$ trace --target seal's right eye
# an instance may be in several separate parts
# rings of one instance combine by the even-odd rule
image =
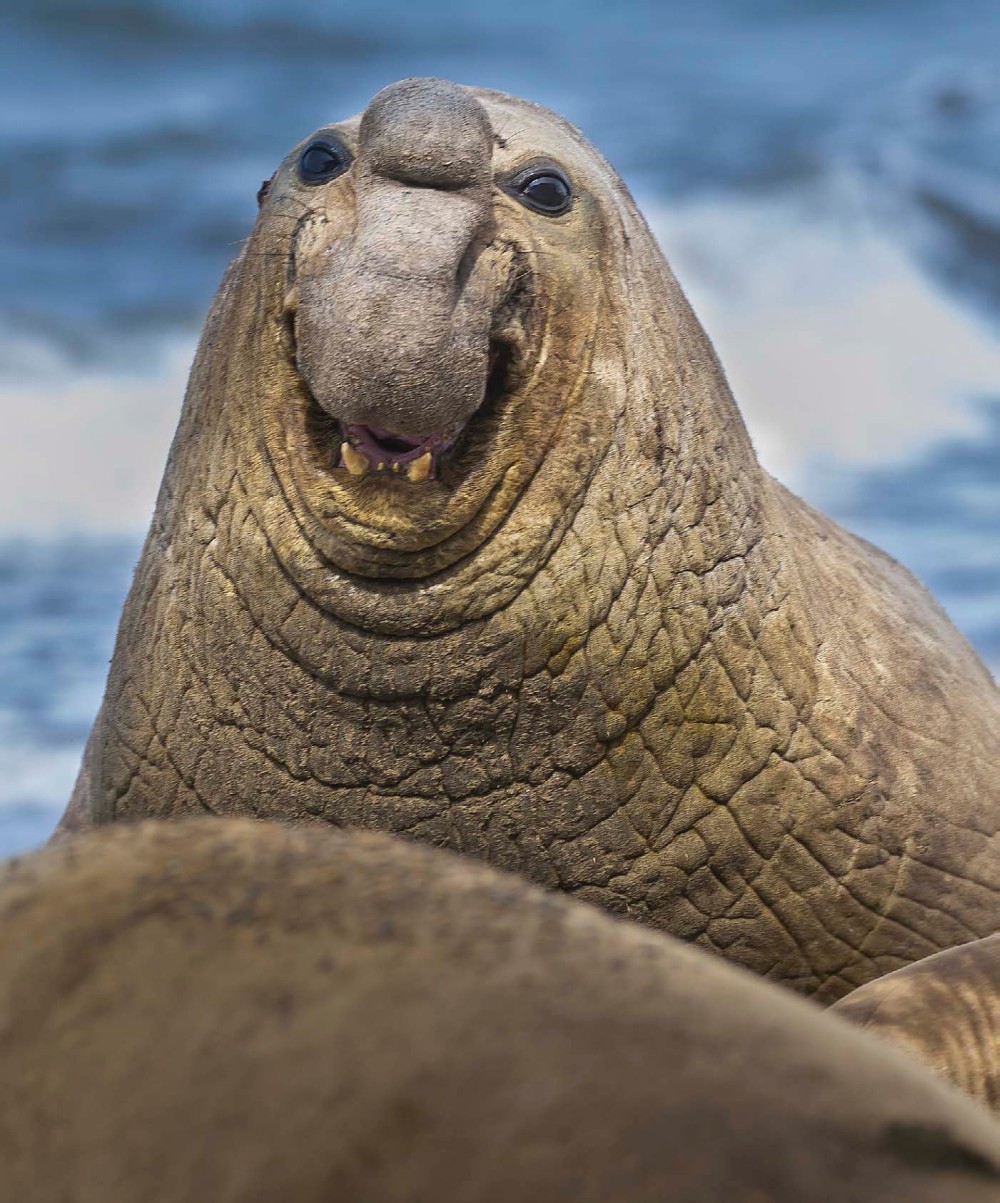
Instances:
[[[561,169],[551,162],[540,162],[525,168],[511,179],[501,182],[501,187],[522,204],[536,212],[553,217],[561,216],[569,210],[573,201],[573,188]]]
[[[350,153],[337,139],[330,135],[313,139],[303,150],[298,161],[298,175],[305,184],[316,184],[325,183],[339,176],[350,166],[351,158]]]

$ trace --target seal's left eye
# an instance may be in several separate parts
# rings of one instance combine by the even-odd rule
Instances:
[[[512,190],[520,201],[536,211],[553,216],[560,215],[569,209],[572,199],[572,189],[567,179],[558,169],[551,167],[540,168],[519,177],[513,181]]]
[[[325,183],[343,173],[350,165],[351,157],[346,148],[337,140],[329,135],[312,140],[303,150],[298,161],[298,174],[303,182],[309,184]]]

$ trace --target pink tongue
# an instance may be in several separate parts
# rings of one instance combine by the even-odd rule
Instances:
[[[429,453],[433,453],[435,466],[437,455],[446,450],[455,442],[461,428],[436,432],[426,435],[409,436],[381,428],[344,423],[343,433],[352,446],[366,457],[374,468],[381,463],[388,466],[395,464],[405,465]]]
[[[408,463],[434,447],[436,441],[434,435],[408,436],[382,428],[359,425],[345,425],[345,433],[352,444],[367,457],[373,465],[380,462],[389,463]]]

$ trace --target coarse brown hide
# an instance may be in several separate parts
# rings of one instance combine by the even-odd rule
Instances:
[[[358,119],[324,129],[354,156],[345,172],[319,186],[297,177],[300,147],[276,171],[251,238],[225,278],[206,325],[154,519],[124,614],[107,690],[63,830],[121,819],[214,811],[374,828],[449,846],[715,950],[747,967],[829,1001],[885,972],[997,928],[1000,873],[997,687],[933,600],[900,566],[794,498],[760,468],[713,350],[620,179],[573,128],[542,108],[501,94],[419,79],[387,88]],[[437,479],[414,480],[338,451],[352,422],[423,438],[428,428],[461,431],[436,459]],[[528,209],[514,184],[535,164],[563,171],[573,190],[569,211],[555,215]]]
[[[841,999],[834,1008],[846,1018],[913,1055],[987,1107],[1000,1114],[1000,933],[931,956],[869,983]]]
[[[206,818],[88,832],[0,872],[0,1197],[19,1203],[194,1203],[318,1203],[362,1199],[369,1203],[507,1203],[519,1199],[553,1203],[840,1203],[885,1200],[913,1203],[987,1203],[1000,1193],[1000,1131],[982,1111],[901,1055],[805,1002],[716,958],[462,858],[372,833],[296,830],[271,823]]]

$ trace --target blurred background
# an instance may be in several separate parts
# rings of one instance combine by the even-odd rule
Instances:
[[[6,0],[0,14],[0,263],[3,278],[0,395],[0,856],[44,840],[68,797],[85,736],[100,699],[120,607],[149,517],[200,323],[223,268],[254,221],[256,189],[288,148],[319,125],[359,110],[379,87],[410,74],[432,74],[522,94],[567,115],[613,161],[635,194],[718,348],[764,464],[797,491],[900,559],[932,589],[995,672],[1000,664],[1000,7],[995,0],[519,0],[472,6],[440,0],[76,0]]]

